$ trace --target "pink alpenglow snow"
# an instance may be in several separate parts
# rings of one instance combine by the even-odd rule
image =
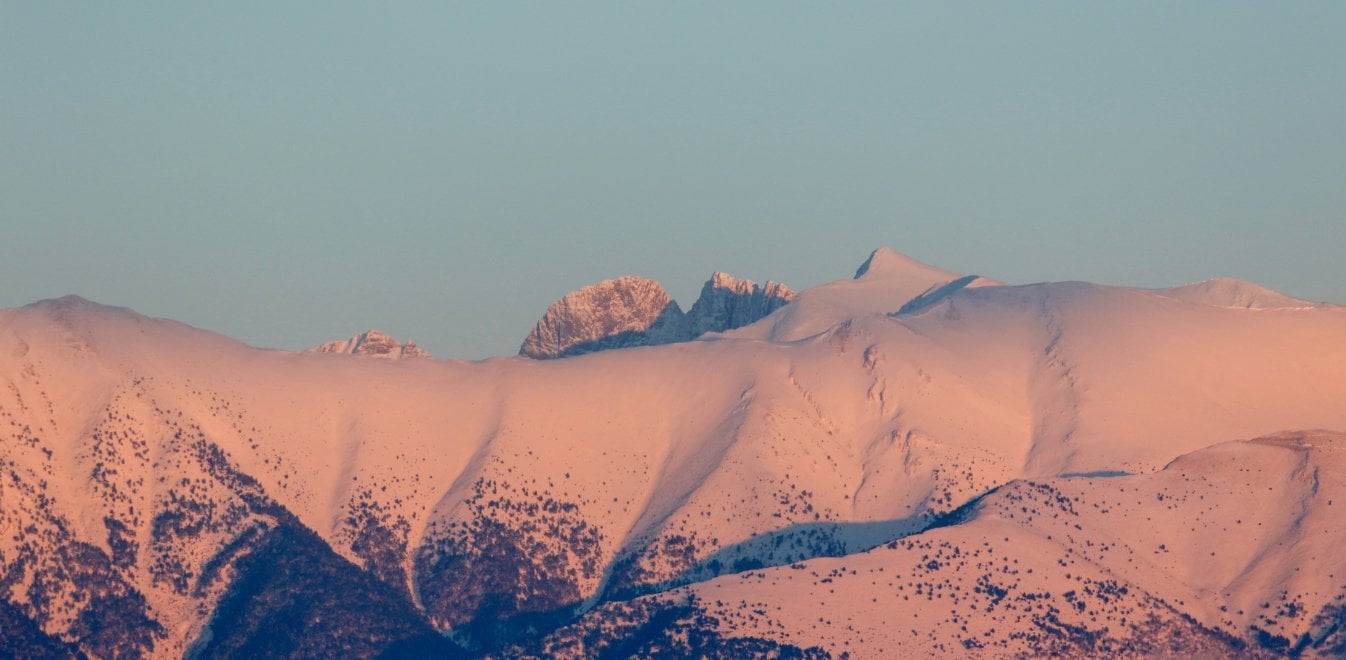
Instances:
[[[656,282],[628,276],[586,287],[552,304],[518,356],[480,361],[355,359],[254,348],[202,329],[69,297],[0,311],[0,645],[15,656],[364,655],[944,657],[1070,656],[1343,657],[1346,645],[1346,307],[1300,300],[1232,279],[1155,290],[1072,282],[1014,285],[937,268],[882,248],[852,277],[798,291],[715,275],[686,315]],[[410,346],[372,332],[330,346],[337,352],[402,357]]]

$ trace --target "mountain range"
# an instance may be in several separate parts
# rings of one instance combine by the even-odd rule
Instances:
[[[625,276],[581,289],[551,306],[516,356],[479,361],[370,359],[359,351],[407,356],[412,345],[369,332],[322,353],[257,349],[202,329],[70,297],[0,311],[0,650],[14,656],[604,656],[765,655],[787,657],[1262,655],[1346,655],[1346,378],[1346,308],[1294,298],[1234,279],[1152,290],[1068,281],[1017,285],[936,268],[886,248],[875,251],[852,277],[794,292],[714,275],[686,314],[655,281]]]

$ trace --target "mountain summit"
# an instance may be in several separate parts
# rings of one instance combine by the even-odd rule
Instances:
[[[536,359],[567,357],[601,350],[689,341],[707,332],[722,332],[756,322],[794,299],[795,293],[783,284],[768,281],[763,287],[751,280],[741,280],[722,272],[715,272],[704,285],[698,299],[686,314],[659,283],[651,279],[629,276],[598,282],[568,294],[549,307],[522,345],[518,355]]]
[[[927,264],[885,246],[874,250],[856,271],[854,279],[891,279],[898,278],[928,282],[945,282],[958,278],[959,274]]]
[[[721,272],[715,272],[704,285],[699,297],[687,314],[693,337],[709,332],[720,332],[744,326],[755,322],[794,300],[796,294],[788,286],[769,280],[762,286],[751,280],[740,280]]]
[[[1160,295],[1182,301],[1224,307],[1251,309],[1277,309],[1318,307],[1322,304],[1292,297],[1252,283],[1232,278],[1216,278],[1176,287],[1155,290]]]
[[[813,336],[861,314],[888,314],[898,311],[913,298],[963,279],[963,275],[924,263],[887,247],[880,247],[872,252],[857,270],[853,278],[838,280],[802,291],[788,307],[764,322],[734,333],[734,337],[764,339],[775,341],[793,341]],[[987,286],[1001,283],[985,278],[972,278],[968,286]]]
[[[519,351],[521,356],[539,359],[564,357],[613,348],[661,344],[684,340],[688,333],[686,321],[682,310],[657,281],[637,276],[625,276],[598,282],[567,294],[550,306],[525,340]]]
[[[368,331],[344,340],[329,341],[311,349],[307,352],[349,354],[383,359],[426,358],[431,357],[430,353],[418,347],[414,340],[408,340],[405,344],[401,344],[395,339],[377,330],[372,329]]]

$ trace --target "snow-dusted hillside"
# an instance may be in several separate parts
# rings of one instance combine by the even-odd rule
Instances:
[[[1331,432],[1275,434],[1302,429],[1346,429],[1346,308],[1285,304],[1273,292],[1129,289],[1072,282],[1011,286],[936,269],[886,249],[874,252],[855,278],[808,289],[754,324],[694,341],[604,351],[563,360],[371,360],[259,350],[195,328],[69,297],[0,313],[0,614],[92,654],[455,653],[452,643],[477,651],[765,652],[785,645],[870,658],[927,651],[952,655],[1053,649],[1071,653],[1331,649],[1340,644],[1343,555],[1332,515],[1340,506],[1342,436]]]
[[[1047,655],[1244,656],[1260,652],[1341,655],[1346,649],[1346,534],[1338,509],[1346,499],[1346,434],[1309,431],[1220,444],[1181,457],[1157,473],[1134,475],[1097,473],[1013,481],[986,494],[926,532],[851,555],[740,573],[630,602],[605,605],[547,641],[549,650],[584,650],[583,634],[600,627],[647,621],[647,611],[684,611],[685,618],[713,622],[716,631],[866,657]]]

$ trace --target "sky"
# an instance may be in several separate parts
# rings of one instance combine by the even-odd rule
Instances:
[[[1346,2],[1140,2],[876,2],[346,3],[342,2],[100,3],[0,1],[0,307],[71,294],[214,330],[256,346],[298,349],[373,328],[416,341],[439,357],[477,358],[512,354],[549,304],[570,290],[624,273],[654,277],[687,308],[713,270],[803,288],[850,276],[872,249],[884,245],[943,268],[1022,284],[1056,279],[1158,287],[1223,276],[1243,278],[1307,299],[1346,301]]]

